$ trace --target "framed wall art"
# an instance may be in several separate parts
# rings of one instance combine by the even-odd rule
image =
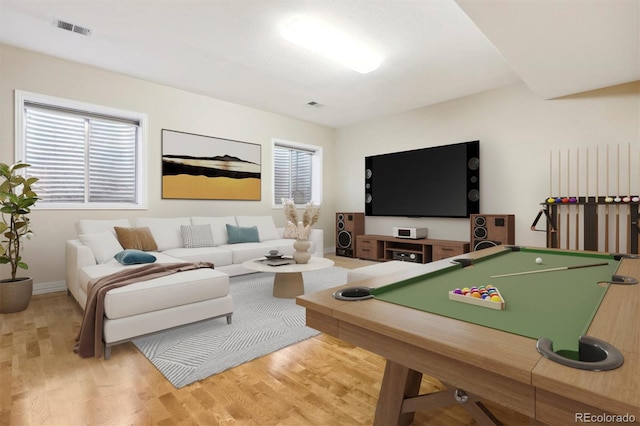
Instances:
[[[163,129],[162,134],[162,199],[245,200],[259,201],[261,197],[261,145],[257,144]]]

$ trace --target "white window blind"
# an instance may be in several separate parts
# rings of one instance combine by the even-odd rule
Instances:
[[[41,199],[37,205],[44,207],[48,205],[82,207],[137,206],[141,205],[140,194],[141,132],[140,121],[125,117],[107,115],[55,105],[49,105],[25,100],[23,104],[23,131],[22,150],[24,154],[24,161],[31,164],[28,173],[39,178],[38,193]]]
[[[282,198],[292,198],[296,204],[304,204],[311,201],[313,197],[312,191],[313,187],[313,161],[314,151],[305,150],[276,144],[274,147],[274,204],[279,204]]]

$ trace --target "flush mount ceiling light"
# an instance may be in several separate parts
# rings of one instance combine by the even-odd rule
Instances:
[[[374,52],[369,48],[346,34],[319,22],[306,19],[299,18],[291,21],[281,31],[284,38],[305,48],[363,74],[368,73],[378,68],[381,62],[380,55]]]

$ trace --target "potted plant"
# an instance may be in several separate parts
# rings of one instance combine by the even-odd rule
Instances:
[[[28,265],[22,260],[21,252],[24,239],[30,237],[29,220],[28,216],[32,207],[38,199],[37,194],[33,191],[32,186],[39,179],[32,177],[25,177],[18,171],[31,165],[21,162],[11,165],[0,163],[0,239],[0,264],[10,264],[11,278],[0,280],[0,313],[18,312],[26,309],[30,302],[33,288],[33,279],[26,277],[17,277],[17,268],[28,269]]]

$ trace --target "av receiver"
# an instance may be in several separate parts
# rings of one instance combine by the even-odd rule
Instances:
[[[393,227],[393,236],[399,238],[416,239],[420,239],[427,238],[427,228],[403,227]]]
[[[417,263],[423,263],[422,254],[417,253],[413,253],[398,251],[394,251],[393,250],[392,255],[393,260],[403,261]]]

